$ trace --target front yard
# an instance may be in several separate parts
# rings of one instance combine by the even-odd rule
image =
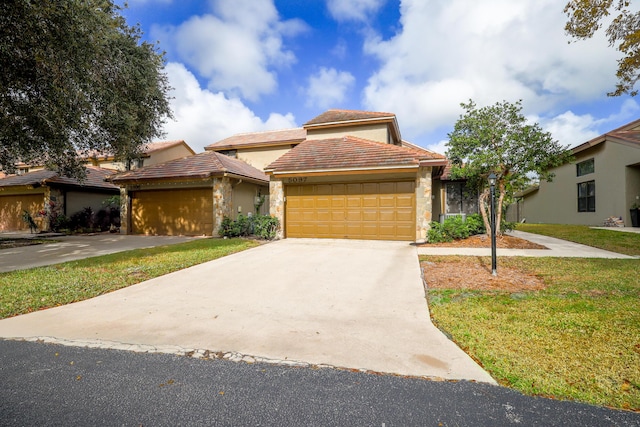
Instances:
[[[476,360],[499,382],[527,394],[575,400],[622,409],[640,410],[640,266],[639,260],[500,257],[497,278],[491,276],[490,258],[476,257],[430,257],[421,257],[431,314],[434,323]],[[592,230],[577,228],[581,236],[572,240],[596,246],[615,247],[632,254],[640,248],[640,235],[602,230]],[[607,233],[610,241],[603,245],[602,232]],[[531,227],[518,227],[519,231],[533,231]],[[546,227],[547,232],[553,236],[553,228]]]

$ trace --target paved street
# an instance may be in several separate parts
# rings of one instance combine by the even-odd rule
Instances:
[[[295,368],[275,365],[238,363],[224,360],[203,360],[159,354],[143,354],[112,350],[91,349],[15,341],[0,341],[0,426],[11,426],[304,426],[565,426],[640,426],[640,414],[569,402],[529,397],[499,386],[468,382],[442,382],[331,369]]]

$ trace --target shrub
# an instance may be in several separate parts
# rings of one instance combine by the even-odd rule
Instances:
[[[481,216],[477,214],[470,215],[464,220],[462,216],[454,216],[446,219],[442,224],[438,222],[432,222],[430,230],[428,232],[428,241],[432,243],[448,242],[459,239],[464,239],[474,235],[484,233],[484,225]]]
[[[269,240],[275,238],[277,228],[279,224],[278,219],[267,215],[257,215],[249,217],[240,214],[237,219],[234,221],[227,217],[224,217],[218,232],[222,237],[245,237],[253,235],[259,238]]]

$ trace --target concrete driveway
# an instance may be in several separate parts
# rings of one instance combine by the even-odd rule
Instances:
[[[398,374],[453,379],[464,379],[495,383],[493,379],[467,355],[443,335],[430,321],[415,247],[403,242],[287,239],[265,245],[161,277],[86,301],[0,321],[0,337],[11,338],[53,337],[73,345],[98,345],[103,347],[141,349],[155,348],[172,352],[175,348],[237,353],[280,361],[293,361]]]

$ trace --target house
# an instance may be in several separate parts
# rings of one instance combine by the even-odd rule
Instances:
[[[116,174],[110,180],[120,187],[121,203],[121,233],[130,234],[173,235],[194,235],[217,236],[219,228],[224,217],[235,219],[239,214],[253,214],[260,203],[262,196],[268,194],[268,177],[261,171],[240,160],[212,151],[207,151],[198,154]],[[266,206],[262,206],[262,214],[266,213]]]
[[[127,164],[116,160],[112,154],[107,154],[95,152],[85,156],[84,159],[87,165],[118,171],[122,171],[162,163],[170,160],[194,155],[195,153],[187,143],[183,140],[173,140],[171,141],[158,141],[147,144],[141,155],[138,159]],[[23,174],[45,169],[44,165],[30,165],[23,163],[17,164],[18,174]]]
[[[432,218],[432,179],[440,174],[446,163],[445,157],[402,140],[396,117],[393,113],[346,110],[329,110],[298,128],[238,134],[209,145],[204,153],[116,175],[111,181],[122,187],[122,232],[136,234],[202,234],[215,236],[223,218],[251,212],[257,198],[269,197],[262,211],[278,218],[281,224],[278,237],[319,237],[424,241]]]
[[[311,237],[419,241],[425,241],[432,217],[432,178],[447,163],[443,157],[432,152],[403,144],[396,117],[393,113],[342,110],[328,110],[304,124],[307,137],[264,169],[270,178],[270,214],[278,218],[281,224],[278,237]]]
[[[57,172],[46,170],[40,170],[19,175],[13,175],[0,179],[0,231],[29,230],[29,225],[22,220],[24,211],[29,212],[40,230],[49,230],[48,220],[51,214],[62,214],[69,217],[75,213],[89,206],[95,213],[103,208],[103,202],[110,197],[119,194],[119,187],[105,181],[114,172],[110,170],[92,167],[87,167],[86,179],[81,182],[75,179],[60,176]]]
[[[553,169],[555,176],[552,182],[541,182],[537,185],[517,194],[518,202],[513,208],[517,209],[517,221],[525,220],[530,223],[552,223],[590,225],[594,226],[601,225],[607,217],[621,217],[627,226],[631,226],[630,209],[634,204],[640,204],[640,119],[626,125],[599,136],[572,149],[574,161]]]

